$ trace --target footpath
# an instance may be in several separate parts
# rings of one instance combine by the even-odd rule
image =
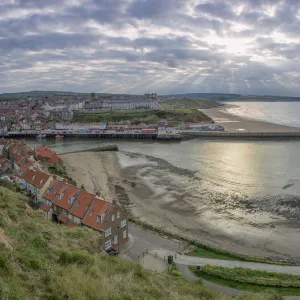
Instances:
[[[300,275],[300,266],[295,266],[277,265],[251,262],[237,261],[224,260],[212,259],[182,255],[178,254],[175,252],[160,249],[158,250],[151,250],[150,253],[162,259],[167,259],[167,256],[172,255],[174,259],[173,259],[176,264],[195,266],[199,266],[210,265],[222,267],[234,268],[238,267],[247,269],[263,271],[279,273],[296,275]]]

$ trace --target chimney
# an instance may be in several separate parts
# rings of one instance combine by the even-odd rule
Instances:
[[[63,182],[66,183],[67,183],[67,181],[64,177],[63,179]]]
[[[117,204],[117,202],[115,198],[112,200],[112,204],[115,205]]]
[[[84,191],[85,191],[85,188],[83,184],[81,186],[81,190]]]
[[[57,175],[54,175],[53,178],[55,181],[57,179]]]
[[[96,193],[96,197],[99,198],[100,198],[100,191],[97,191]]]

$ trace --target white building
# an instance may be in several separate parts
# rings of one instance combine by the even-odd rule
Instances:
[[[58,130],[77,130],[81,131],[94,130],[104,130],[106,127],[106,123],[99,123],[96,122],[92,123],[69,123],[71,124],[57,123],[55,125],[55,129]]]

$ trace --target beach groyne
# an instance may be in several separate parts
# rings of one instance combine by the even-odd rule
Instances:
[[[62,153],[60,154],[71,154],[76,153],[93,152],[98,152],[113,151],[117,151],[119,150],[117,145],[115,144],[110,144],[112,145],[98,146],[93,148],[82,150],[68,152]]]
[[[284,139],[300,139],[300,132],[225,132],[227,131],[221,132],[214,131],[206,132],[202,131],[204,132],[196,131],[198,132],[186,132],[182,133],[182,135],[183,139],[188,140],[186,139],[201,138],[208,138],[231,139],[237,139],[241,140],[248,139],[269,139],[273,140]]]

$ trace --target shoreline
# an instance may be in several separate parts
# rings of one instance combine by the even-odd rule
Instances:
[[[190,240],[194,240],[210,247],[238,254],[274,261],[282,261],[299,262],[300,258],[297,251],[298,243],[291,238],[296,234],[291,232],[289,243],[285,244],[282,239],[278,239],[269,220],[255,223],[250,215],[250,224],[247,220],[239,221],[239,216],[235,221],[231,211],[220,209],[224,204],[212,202],[203,195],[196,196],[192,194],[193,184],[188,182],[198,181],[199,178],[195,172],[177,167],[162,159],[135,153],[121,152],[116,153],[109,152],[95,153],[61,154],[68,173],[79,185],[83,184],[88,192],[100,191],[102,197],[109,201],[115,199],[129,212],[129,216],[141,223],[160,228],[161,230]],[[227,221],[232,222],[236,228],[234,232],[225,230]],[[237,204],[235,209],[243,211],[248,209],[247,204]],[[276,226],[279,231],[289,229],[289,226],[281,227],[279,222]],[[252,216],[256,218],[258,212],[253,212]],[[124,157],[128,161],[124,166]],[[264,234],[268,237],[266,241]],[[269,242],[274,238],[273,243]]]
[[[225,104],[224,106],[206,109],[201,109],[201,111],[213,119],[216,124],[223,126],[226,132],[241,132],[239,133],[247,132],[251,133],[254,132],[259,133],[276,132],[280,133],[293,132],[300,132],[300,127],[295,127],[277,124],[267,122],[239,116],[232,114],[224,110],[227,107],[232,107],[237,105]]]

